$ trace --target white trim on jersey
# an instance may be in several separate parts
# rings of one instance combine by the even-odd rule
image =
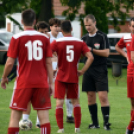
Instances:
[[[69,41],[74,41],[83,42],[83,40],[77,38],[70,36],[72,37],[65,37],[57,39],[56,38],[56,42]]]
[[[13,34],[13,38],[17,39],[18,38],[24,36],[38,36],[36,35],[41,36],[43,36],[47,38],[49,38],[47,35],[34,30],[25,30],[27,31],[23,31],[14,35]]]
[[[123,38],[124,40],[128,39],[132,39],[132,37],[130,33],[129,35],[125,35]]]

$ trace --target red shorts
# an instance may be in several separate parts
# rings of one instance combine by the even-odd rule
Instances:
[[[67,97],[65,98],[71,99],[75,99],[79,98],[79,96],[78,83],[69,83],[61,82],[57,80],[55,80],[55,85],[54,98],[64,99],[66,93]]]
[[[130,76],[127,76],[127,96],[130,98],[134,98],[134,77]]]
[[[24,111],[22,110],[27,110],[27,105],[30,100],[32,104],[34,109],[37,110],[42,110],[51,109],[51,105],[50,96],[49,89],[47,88],[27,88],[25,89],[14,89],[10,105],[11,110],[12,109],[20,110]]]

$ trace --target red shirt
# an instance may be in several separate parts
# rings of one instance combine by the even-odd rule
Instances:
[[[129,63],[128,66],[129,70],[130,69],[134,67],[133,63],[131,59],[131,45],[132,39],[132,35],[130,34],[131,35],[126,35],[120,39],[118,43],[117,43],[120,48],[122,48],[126,47],[127,51],[127,55]]]
[[[57,52],[58,58],[58,71],[57,75],[56,80],[63,82],[72,83],[78,83],[77,66],[77,64],[82,53],[84,55],[85,53],[90,51],[87,46],[82,40],[72,37],[64,37],[59,39],[58,39],[52,42],[51,45],[52,51],[53,51]]]
[[[26,88],[48,88],[47,74],[46,67],[46,58],[48,57],[52,57],[52,52],[50,46],[49,38],[44,34],[38,32],[34,30],[27,30],[13,36],[11,40],[8,52],[8,57],[17,58],[18,58],[17,79],[16,77],[15,88],[19,89]]]

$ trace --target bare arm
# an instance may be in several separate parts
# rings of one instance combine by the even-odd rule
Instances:
[[[109,55],[109,49],[99,50],[93,49],[93,53],[99,56],[106,57],[110,56]]]
[[[51,92],[52,95],[53,91],[53,76],[52,63],[51,57],[47,58],[46,59],[46,66],[49,80],[49,84]]]
[[[115,47],[116,51],[120,53],[120,54],[126,58],[127,58],[127,53],[116,44]]]
[[[85,72],[89,67],[92,63],[94,59],[91,53],[92,52],[88,52],[86,53],[85,54],[86,58],[87,56],[87,60],[83,68],[81,69],[83,70],[78,70],[78,74],[79,76],[84,74]]]
[[[15,60],[14,58],[8,57],[5,65],[4,71],[2,76],[1,87],[4,89],[6,89],[6,82],[8,85],[8,81],[7,77],[11,71],[13,67]]]
[[[134,51],[131,51],[131,59],[134,64]]]

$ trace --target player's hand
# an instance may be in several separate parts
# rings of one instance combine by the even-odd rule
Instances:
[[[85,73],[81,70],[77,70],[78,77],[79,76],[80,76],[84,74]]]
[[[49,91],[51,97],[53,94],[54,89],[54,85],[52,84],[49,85]]]
[[[6,77],[7,78],[2,78],[1,83],[1,87],[4,89],[6,89],[6,82],[8,85],[8,78]]]

